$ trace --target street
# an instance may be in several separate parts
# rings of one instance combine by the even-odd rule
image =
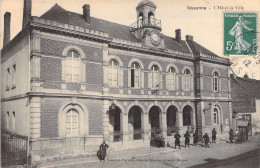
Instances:
[[[220,167],[218,168],[227,167],[259,167],[259,156],[260,136],[255,137],[250,137],[248,142],[240,144],[230,144],[223,141],[219,141],[215,144],[211,144],[209,148],[201,147],[197,146],[197,147],[190,146],[190,148],[186,148],[176,149],[171,147],[163,148],[159,148],[141,149],[141,151],[137,149],[130,152],[124,153],[112,153],[107,155],[106,161],[100,161],[95,158],[88,160],[81,159],[68,163],[63,162],[58,163],[46,164],[41,165],[40,167],[87,167],[102,168],[123,167],[121,168],[132,167],[144,168],[148,167],[152,168],[159,167],[195,167],[193,168],[202,167]]]

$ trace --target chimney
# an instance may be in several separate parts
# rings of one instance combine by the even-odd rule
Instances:
[[[23,15],[23,21],[22,28],[25,28],[28,23],[30,22],[31,14],[32,0],[24,0],[24,4]]]
[[[3,47],[10,42],[10,28],[11,14],[10,12],[6,12],[4,15],[4,34],[3,43]]]
[[[186,35],[186,41],[193,41],[193,36],[189,35]]]
[[[86,23],[90,24],[90,5],[89,4],[85,4],[82,8],[83,8],[83,19],[84,19]]]
[[[177,42],[180,43],[181,41],[181,29],[176,29],[175,32],[175,36],[177,37],[175,37]]]

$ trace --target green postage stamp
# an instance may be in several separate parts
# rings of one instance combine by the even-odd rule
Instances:
[[[224,13],[224,55],[250,55],[254,56],[257,55],[258,46],[258,42],[257,38],[258,34],[257,29],[258,13]]]

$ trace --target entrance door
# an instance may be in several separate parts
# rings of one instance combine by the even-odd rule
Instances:
[[[128,138],[136,140],[138,139],[141,139],[142,137],[142,130],[141,126],[142,128],[141,121],[141,111],[139,107],[137,106],[133,106],[129,111],[128,119],[129,125],[129,129],[130,137]]]
[[[121,139],[121,134],[120,130],[121,132],[120,116],[120,110],[117,106],[114,110],[110,110],[109,113],[109,122],[111,127],[110,131],[110,135],[112,139],[110,140],[115,141],[120,141]]]
[[[190,132],[192,132],[192,126],[194,123],[192,122],[193,118],[193,112],[191,107],[187,105],[187,106],[184,107],[183,112],[183,128]]]
[[[174,133],[176,133],[177,129],[176,117],[177,115],[177,108],[174,106],[170,106],[167,110],[167,135],[170,136]]]
[[[160,113],[158,107],[154,106],[150,109],[149,114],[149,120],[151,127],[151,131],[153,137],[153,133],[160,133]]]

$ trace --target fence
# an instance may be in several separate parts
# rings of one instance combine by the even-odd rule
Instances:
[[[13,134],[6,132],[2,132],[1,135],[1,145],[2,165],[14,165],[21,164],[19,165],[26,164],[27,162],[27,145],[28,137],[15,134]]]

